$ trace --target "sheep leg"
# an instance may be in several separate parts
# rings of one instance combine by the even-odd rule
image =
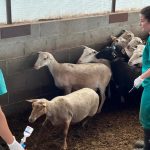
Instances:
[[[42,126],[45,126],[48,120],[47,116],[42,124]]]
[[[41,136],[45,137],[45,133],[47,132],[43,132],[46,130],[45,123],[43,126],[43,123],[39,131],[36,139],[35,140],[34,146],[33,144],[34,149],[37,149],[38,145],[40,142],[38,142],[42,140],[40,140]],[[47,123],[47,120],[46,121]]]
[[[63,145],[62,149],[65,150],[67,149],[67,136],[70,124],[71,120],[72,119],[65,121],[64,128],[64,138]]]
[[[85,118],[82,123],[82,128],[85,128],[85,126],[89,120],[90,120],[91,116],[89,116]]]
[[[65,95],[70,94],[72,89],[70,88],[72,87],[65,87]]]
[[[101,100],[99,101],[100,105],[99,103],[98,113],[100,113],[105,100],[105,90],[101,88],[102,89],[99,89],[101,94],[100,95]]]
[[[103,93],[101,97],[100,105],[98,109],[98,113],[100,113],[102,109],[105,99],[105,93]]]

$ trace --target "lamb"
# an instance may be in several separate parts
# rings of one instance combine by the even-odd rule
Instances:
[[[43,98],[44,99],[27,100],[30,102],[32,102],[32,106],[33,108],[30,116],[29,117],[29,122],[33,122],[35,121],[41,116],[45,114],[46,114],[46,120],[49,120],[52,124],[54,126],[62,126],[64,127],[63,134],[64,132],[64,137],[63,144],[62,148],[65,150],[67,149],[67,136],[70,123],[76,123],[81,121],[85,118],[94,116],[97,112],[99,103],[99,97],[97,93],[93,90],[88,88],[84,88],[79,90],[65,96],[59,96],[54,98],[50,101],[47,100]]]
[[[105,91],[108,84],[110,80],[111,76],[111,69],[105,65],[100,63],[92,64],[94,63],[84,64],[78,64],[62,63],[58,63],[55,59],[51,53],[45,52],[39,52],[39,56],[34,66],[36,68],[34,69],[39,69],[44,66],[48,66],[49,69],[54,79],[55,85],[60,88],[64,89],[66,94],[68,94],[72,92],[70,91],[76,90],[87,87],[88,88],[90,88],[96,91],[97,89],[100,91],[101,97],[101,103],[99,108],[99,112],[100,112],[102,107],[105,100]]]
[[[142,45],[137,45],[137,49],[136,47],[135,49],[132,56],[131,57],[128,62],[129,65],[131,66],[136,65],[140,65],[140,67],[142,63],[142,59],[143,51],[145,47],[145,45],[140,44]]]

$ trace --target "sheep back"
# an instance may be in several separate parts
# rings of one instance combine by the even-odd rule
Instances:
[[[62,124],[63,121],[68,121],[66,120],[71,119],[71,123],[75,123],[79,122],[88,116],[94,116],[97,112],[99,104],[99,97],[97,93],[93,90],[88,88],[85,88],[81,89],[65,96],[59,96],[51,100],[48,110],[47,116],[48,115],[53,125],[60,124]]]

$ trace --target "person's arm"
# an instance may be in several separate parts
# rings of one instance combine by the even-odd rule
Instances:
[[[0,135],[2,138],[7,144],[10,150],[24,150],[22,146],[17,142],[15,138],[12,134],[10,130],[5,116],[0,106]]]
[[[12,143],[14,139],[12,134],[8,126],[6,118],[1,108],[0,109],[0,135],[7,144],[11,144]]]
[[[134,86],[138,88],[142,83],[144,79],[150,77],[150,69],[147,70],[147,71],[142,74],[134,80]]]
[[[146,72],[141,75],[140,74],[141,79],[146,79],[144,78],[150,77],[150,70],[149,68]]]

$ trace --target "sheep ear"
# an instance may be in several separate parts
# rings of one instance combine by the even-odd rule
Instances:
[[[42,51],[38,51],[38,54],[42,53]]]
[[[47,107],[46,102],[41,101],[38,103],[42,106],[46,107],[46,105]]]
[[[45,108],[46,107],[46,103],[45,102],[42,104]]]
[[[137,48],[138,47],[133,47],[134,52]]]
[[[137,44],[134,48],[136,49],[138,47]]]
[[[98,53],[96,52],[98,51],[93,51],[94,54]]]
[[[132,35],[130,34],[128,34],[129,38],[132,38]]]
[[[118,38],[112,35],[110,36],[113,42],[115,40]]]
[[[128,30],[124,30],[124,29],[120,32],[123,33],[127,31]]]
[[[84,45],[80,45],[84,48],[88,48],[88,47]]]
[[[33,99],[29,100],[25,100],[28,102],[32,103],[37,101],[37,99]]]

